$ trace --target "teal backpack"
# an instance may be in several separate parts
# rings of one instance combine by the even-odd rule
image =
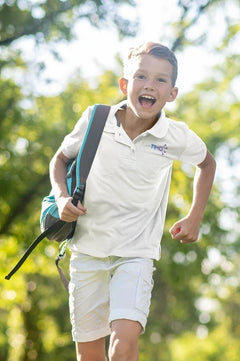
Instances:
[[[83,142],[76,159],[70,160],[67,166],[67,171],[66,182],[69,194],[73,197],[72,202],[75,205],[83,201],[87,178],[98,147],[99,142],[110,110],[110,106],[98,104],[94,106],[88,126],[84,138]],[[76,222],[65,222],[59,218],[58,210],[54,195],[51,190],[51,193],[43,199],[40,220],[40,225],[42,233],[35,239],[15,266],[4,279],[8,280],[12,277],[25,261],[37,245],[45,238],[59,242],[63,242],[60,252],[55,262],[65,287],[67,288],[67,282],[61,271],[58,263],[65,255],[66,248],[74,233]]]

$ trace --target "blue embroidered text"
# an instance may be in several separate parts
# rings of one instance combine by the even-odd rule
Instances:
[[[151,149],[157,150],[161,152],[162,155],[165,155],[168,148],[166,144],[165,144],[162,146],[157,145],[153,144],[151,144]]]

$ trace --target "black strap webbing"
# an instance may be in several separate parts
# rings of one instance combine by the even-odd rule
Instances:
[[[110,106],[104,105],[98,105],[95,112],[91,127],[90,129],[82,152],[80,166],[80,176],[81,184],[85,184],[93,162],[99,143],[110,109]]]
[[[86,139],[84,147],[82,151],[80,166],[80,180],[84,185],[90,171],[93,160],[102,134],[106,120],[110,110],[110,106],[99,104],[101,105],[97,105],[90,129]],[[12,270],[5,277],[8,281],[12,276],[18,270],[28,257],[38,244],[46,237],[51,235],[51,233],[59,231],[63,226],[66,222],[59,220],[51,226],[45,231],[38,236],[32,243],[18,262]],[[55,260],[59,271],[58,263],[59,259]]]
[[[5,276],[5,279],[9,280],[12,276],[21,266],[32,252],[35,248],[43,239],[51,234],[51,233],[56,232],[61,229],[65,222],[61,220],[59,220],[55,223],[45,231],[42,233],[36,238],[25,252],[24,254],[15,266],[9,273],[9,274]]]

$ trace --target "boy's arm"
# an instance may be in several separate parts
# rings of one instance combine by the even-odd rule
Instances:
[[[67,222],[71,222],[76,220],[80,216],[86,214],[86,207],[85,209],[79,201],[77,208],[71,203],[72,199],[68,192],[66,184],[66,164],[69,160],[59,149],[52,159],[50,163],[50,178],[53,191],[57,203],[60,219],[61,219]]]
[[[202,220],[213,182],[215,173],[216,165],[215,159],[207,150],[207,154],[204,161],[198,165],[195,173],[193,191],[193,199],[191,208],[187,216],[182,219],[174,224],[170,231],[172,238],[178,240],[182,243],[188,243],[196,241],[198,238],[201,220]]]

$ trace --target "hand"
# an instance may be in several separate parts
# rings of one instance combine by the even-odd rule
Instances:
[[[180,243],[184,244],[186,243],[190,243],[194,242],[198,240],[199,233],[200,223],[190,218],[187,217],[177,222],[171,227],[170,232],[173,239],[180,241]]]
[[[72,203],[72,197],[59,197],[57,201],[58,210],[60,219],[67,222],[71,222],[76,221],[79,216],[82,216],[86,214],[86,209],[79,201],[77,206],[74,206]]]

